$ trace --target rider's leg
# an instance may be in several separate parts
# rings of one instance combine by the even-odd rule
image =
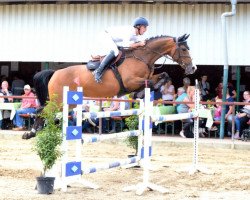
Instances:
[[[101,78],[105,69],[113,60],[116,56],[115,57],[115,53],[112,49],[112,51],[110,51],[110,53],[105,56],[100,65],[93,73],[95,77],[95,81],[98,83],[102,82],[101,81]]]

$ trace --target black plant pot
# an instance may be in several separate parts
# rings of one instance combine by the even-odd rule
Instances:
[[[37,189],[39,194],[52,194],[54,190],[54,183],[55,177],[39,177],[35,178],[37,179]]]

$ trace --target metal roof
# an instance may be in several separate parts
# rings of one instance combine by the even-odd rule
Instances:
[[[148,4],[159,3],[182,3],[180,4],[186,3],[190,4],[201,3],[229,3],[230,5],[230,0],[130,0],[121,0],[123,1],[117,0],[110,0],[112,1],[104,0],[61,0],[0,0],[0,3],[70,3],[109,3],[107,4],[114,3],[144,3]],[[250,0],[238,0],[237,3],[250,3]]]

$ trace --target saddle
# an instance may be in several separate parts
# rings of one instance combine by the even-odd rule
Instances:
[[[92,60],[88,61],[87,65],[86,65],[88,70],[92,71],[98,68],[101,62],[104,58],[106,56],[91,56],[92,58]],[[122,64],[125,59],[124,53],[125,55],[124,51],[120,50],[118,55],[114,61],[107,67],[110,68],[117,67]]]

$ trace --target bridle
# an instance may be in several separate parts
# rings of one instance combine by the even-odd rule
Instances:
[[[191,60],[193,59],[189,56],[191,55],[181,55],[181,50],[183,50],[180,46],[182,43],[186,48],[188,51],[189,49],[189,48],[186,42],[187,41],[183,41],[179,42],[178,39],[179,38],[174,38],[174,40],[176,44],[177,48],[176,48],[174,53],[172,57],[174,58],[175,54],[178,53],[178,59],[177,57],[176,62],[183,68],[186,66],[184,65],[188,65],[192,62],[186,64],[180,59],[183,58],[189,58]],[[173,58],[172,60],[174,61]]]
[[[142,47],[160,56],[165,58],[164,62],[158,67],[156,68],[155,66],[155,69],[160,68],[164,65],[167,59],[172,60],[170,61],[176,62],[183,68],[185,69],[185,65],[188,65],[192,62],[185,64],[182,60],[182,58],[189,58],[191,60],[193,59],[188,55],[183,55],[181,54],[181,50],[183,50],[180,46],[182,43],[189,51],[189,47],[187,45],[186,41],[178,41],[178,38],[173,38],[175,43],[176,43],[177,48],[176,48],[174,53],[172,57],[168,56],[169,55],[159,53],[159,52],[152,49],[147,46]],[[134,57],[139,60],[143,62],[147,65],[148,65],[144,59],[137,56],[133,54],[133,58]],[[173,58],[174,58],[177,53],[178,58],[174,60]],[[151,68],[151,66],[148,67]]]

